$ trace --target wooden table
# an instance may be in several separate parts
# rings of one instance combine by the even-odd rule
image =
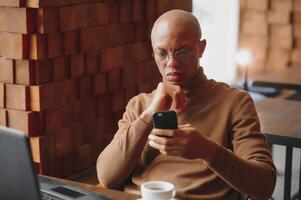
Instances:
[[[277,72],[261,75],[259,75],[254,78],[253,85],[256,86],[262,86],[273,87],[281,89],[285,88],[288,89],[292,89],[296,90],[301,91],[301,66],[292,66],[285,69],[281,70]]]
[[[277,98],[267,98],[263,100],[256,101],[255,104],[259,117],[261,125],[261,131],[266,134],[268,141],[270,145],[276,144],[278,145],[282,145],[286,147],[285,170],[284,199],[290,199],[291,178],[292,160],[292,153],[294,147],[301,148],[301,101],[291,101],[283,99]],[[299,181],[299,192],[297,195],[301,196],[301,186]]]
[[[63,183],[67,184],[84,189],[90,191],[92,191],[99,194],[110,197],[114,199],[123,200],[136,200],[140,198],[139,196],[127,193],[121,191],[104,188],[100,186],[93,185],[82,183],[72,181],[64,179],[51,177],[52,178]]]

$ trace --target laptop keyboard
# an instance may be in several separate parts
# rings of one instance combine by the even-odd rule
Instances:
[[[42,200],[63,200],[63,199],[49,194],[42,191],[41,190],[41,194]]]

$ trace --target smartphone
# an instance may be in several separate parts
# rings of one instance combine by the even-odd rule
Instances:
[[[177,116],[175,111],[164,111],[160,112],[155,112],[153,115],[153,122],[154,128],[163,129],[177,129],[178,127]]]

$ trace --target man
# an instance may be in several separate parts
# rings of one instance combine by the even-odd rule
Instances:
[[[239,199],[239,193],[243,193],[258,199],[269,199],[274,189],[276,179],[275,170],[264,135],[259,133],[260,129],[258,117],[253,102],[248,93],[230,87],[226,84],[207,79],[199,65],[199,59],[203,54],[206,44],[206,40],[202,39],[200,26],[196,18],[188,12],[180,10],[171,10],[159,17],[152,28],[151,39],[155,61],[162,76],[163,80],[152,93],[148,94],[143,93],[131,99],[122,118],[119,122],[119,129],[112,141],[99,156],[97,163],[98,178],[101,184],[110,188],[123,188],[127,192],[139,191],[139,187],[143,182],[151,180],[166,180],[176,185],[176,197],[180,199]],[[169,110],[169,109],[177,111],[179,128],[174,130],[152,129],[152,114],[157,111]]]

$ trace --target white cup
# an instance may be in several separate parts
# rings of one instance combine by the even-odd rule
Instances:
[[[164,181],[148,181],[150,182],[146,182],[141,185],[141,190],[142,200],[171,200],[175,195],[175,189],[174,185],[168,182]]]

